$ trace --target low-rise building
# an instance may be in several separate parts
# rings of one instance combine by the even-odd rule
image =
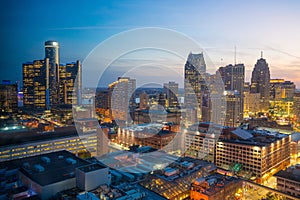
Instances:
[[[294,132],[296,133],[292,133],[291,136],[291,158],[295,160],[295,161],[299,160],[297,159],[300,158],[300,133],[298,132]]]
[[[282,170],[275,174],[274,176],[276,177],[277,181],[277,189],[286,193],[294,196],[300,198],[300,164],[296,164],[298,165],[292,166],[290,167],[285,170]]]
[[[272,133],[266,130],[246,130],[239,128],[231,132],[230,138],[223,139],[218,141],[216,147],[216,165],[221,168],[231,171],[241,176],[248,178],[255,178],[259,182],[266,180],[269,176],[286,167],[290,164],[290,152],[291,136],[286,134],[276,133]]]
[[[29,190],[26,194],[30,195],[37,194],[42,199],[49,199],[61,191],[71,189],[77,187],[85,191],[91,190],[96,188],[103,184],[110,184],[110,175],[107,168],[99,164],[93,164],[76,156],[70,152],[64,150],[50,153],[2,162],[0,165],[1,176],[5,177],[0,184],[5,186],[6,190],[2,195],[7,195],[12,187],[24,186]],[[9,180],[15,180],[13,181],[7,181]]]
[[[227,176],[226,176],[219,174],[213,174],[206,177],[202,177],[197,179],[192,183],[190,193],[190,199],[193,200],[221,200],[238,199],[243,196],[242,195],[242,180],[238,178]]]
[[[168,199],[184,199],[190,197],[190,184],[194,181],[199,177],[204,177],[214,172],[216,169],[215,165],[206,161],[201,160],[188,157],[182,157],[165,168],[156,171],[152,174],[145,178],[140,184],[142,186]]]
[[[28,130],[20,132],[16,132],[8,134],[0,134],[0,161],[3,161],[21,158],[30,156],[39,155],[46,153],[59,151],[62,150],[67,150],[77,155],[84,155],[86,154],[94,156],[97,155],[97,143],[99,136],[100,132],[94,131],[87,132],[79,136],[74,126],[65,127],[57,128],[53,131],[47,132],[40,132]]]
[[[218,142],[219,138],[224,138],[225,135],[230,133],[230,132],[236,128],[231,127],[223,126],[222,126],[210,123],[206,123],[202,122],[204,123],[196,124],[191,126],[185,130],[184,129],[185,146],[186,152],[185,150],[185,155],[200,159],[202,159],[215,163],[216,147],[216,143]]]
[[[120,128],[114,141],[116,143],[125,147],[134,146],[132,145],[150,146],[157,149],[163,149],[167,151],[171,151],[175,149],[177,144],[174,143],[173,140],[176,135],[176,132],[171,131],[168,127],[163,124],[155,123],[152,124],[134,125],[127,127]]]

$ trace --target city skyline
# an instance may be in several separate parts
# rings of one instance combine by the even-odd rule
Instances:
[[[1,25],[5,28],[3,33],[3,44],[0,51],[3,56],[3,66],[1,70],[1,79],[9,79],[13,81],[21,80],[22,62],[43,58],[42,42],[53,39],[61,43],[61,62],[64,63],[70,60],[78,60],[83,61],[90,51],[97,45],[113,35],[133,28],[152,27],[159,27],[171,29],[181,32],[199,43],[212,62],[208,64],[208,72],[213,73],[219,67],[234,63],[234,46],[237,46],[236,62],[245,64],[245,80],[249,81],[255,63],[260,56],[260,51],[264,51],[264,57],[270,65],[271,78],[282,78],[293,81],[299,87],[300,82],[299,78],[299,46],[296,42],[300,31],[296,25],[297,13],[298,2],[294,1],[287,2],[273,1],[260,2],[256,1],[242,3],[237,1],[223,2],[194,2],[184,5],[175,2],[171,4],[167,1],[158,3],[140,2],[129,1],[120,3],[114,2],[96,2],[90,5],[52,2],[54,4],[47,4],[40,2],[31,1],[26,3],[20,2],[16,3],[12,2],[3,7]],[[172,61],[170,63],[183,69],[184,62]],[[55,10],[62,14],[53,16],[51,10]],[[81,8],[81,15],[71,11],[77,9]],[[195,23],[194,19],[199,19],[199,23]],[[47,7],[46,11],[39,7]]]
[[[300,32],[298,24],[300,2],[293,0],[240,1],[236,0],[220,1],[147,1],[126,0],[122,1],[95,0],[84,3],[77,1],[12,1],[3,4],[0,10],[1,40],[0,105],[0,199],[58,199],[99,200],[103,199],[120,200],[128,199],[143,200],[187,199],[198,200],[232,199],[240,200],[275,199],[300,199],[300,47],[297,43]]]

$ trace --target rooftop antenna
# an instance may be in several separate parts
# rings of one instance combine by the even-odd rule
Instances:
[[[234,46],[234,63],[236,66],[236,46]]]
[[[261,51],[261,58],[263,58],[263,51]]]

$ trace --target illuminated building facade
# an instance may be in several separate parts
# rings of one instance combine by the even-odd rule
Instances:
[[[62,104],[67,104],[71,105],[72,104],[76,105],[80,103],[81,95],[81,89],[82,91],[81,84],[81,65],[80,61],[77,61],[72,63],[68,63],[65,65],[60,65],[59,72],[60,77],[59,92],[60,101],[58,101]],[[78,79],[75,78],[79,77],[78,78]]]
[[[247,91],[248,92],[244,92],[244,117],[248,117],[255,116],[260,110],[260,94],[258,93],[251,93]]]
[[[28,136],[19,137],[21,136],[17,133],[11,134],[11,139],[4,136],[1,137],[2,143],[3,143],[0,148],[0,161],[12,160],[20,158],[52,152],[63,150],[67,150],[77,155],[81,155],[90,154],[93,156],[97,155],[97,140],[98,136],[96,131],[83,134],[79,137],[74,127],[69,130],[65,128],[61,128],[61,129],[54,132],[46,132],[41,135],[38,133],[24,133]]]
[[[146,92],[142,92],[139,96],[140,100],[139,104],[139,108],[140,110],[144,110],[148,108],[148,103],[149,105],[148,100],[149,102],[148,94]]]
[[[193,181],[198,178],[207,176],[212,173],[217,169],[213,164],[206,161],[195,159],[188,157],[182,157],[174,162],[169,166],[159,171],[162,172],[155,172],[147,177],[146,179],[140,182],[140,185],[168,199],[184,199],[189,198],[190,194],[190,186]]]
[[[276,95],[276,88],[280,85],[286,81],[283,79],[270,79],[270,100],[274,100]]]
[[[243,111],[242,113],[243,108],[243,104],[240,103],[243,102],[242,98],[243,94],[241,94],[237,91],[225,91],[225,95],[226,109],[224,125],[226,126],[230,126],[235,127],[239,126],[243,119]]]
[[[245,68],[244,64],[239,64],[231,65],[231,64],[225,67],[220,67],[218,71],[219,71],[221,77],[224,83],[224,88],[226,92],[226,98],[227,108],[226,112],[225,125],[234,126],[238,125],[239,122],[242,121],[243,117],[244,109],[244,84],[245,72]]]
[[[299,124],[300,122],[300,92],[295,92],[295,94],[293,100],[294,105],[293,107],[295,118],[296,123]]]
[[[44,60],[36,60],[32,62],[23,63],[23,103],[24,107],[28,109],[33,108],[38,108],[43,109],[47,107],[46,94],[48,89],[47,72],[47,68]]]
[[[297,161],[298,158],[300,158],[300,134],[299,132],[295,132],[291,134],[291,157],[292,159]]]
[[[271,134],[265,131],[255,131],[251,133],[247,131],[240,129],[235,129],[235,136],[231,137],[230,139],[226,139],[218,141],[216,147],[216,165],[221,168],[241,174],[238,175],[247,176],[248,178],[255,177],[259,181],[264,181],[269,176],[282,169],[289,165],[290,161],[290,150],[291,136],[283,134]]]
[[[18,85],[16,84],[11,84],[10,81],[3,81],[1,85],[0,83],[0,113],[16,113],[18,110]]]
[[[245,72],[245,68],[244,64],[239,64],[231,65],[231,64],[225,67],[220,67],[219,70],[218,70],[221,76],[224,83],[225,90],[236,90],[240,92],[241,94],[244,90],[244,82]]]
[[[213,174],[206,177],[202,177],[197,179],[192,183],[190,193],[190,199],[193,200],[222,200],[237,199],[242,196],[242,180],[234,177],[226,176],[219,174]]]
[[[128,127],[124,128],[120,128],[116,137],[113,142],[125,147],[129,147],[135,145],[148,146],[152,147],[156,149],[163,149],[166,151],[171,151],[175,149],[176,151],[176,145],[173,141],[173,140],[176,135],[176,133],[172,131],[170,131],[169,127],[165,127],[161,124],[150,124],[146,126],[143,126],[135,125]]]
[[[295,85],[293,82],[289,81],[284,81],[284,79],[271,79],[270,82],[270,100],[293,100],[294,95],[295,91]]]
[[[168,82],[170,83],[164,83],[164,93],[166,94],[167,102],[167,107],[173,108],[179,105],[178,98],[178,83],[172,82]]]
[[[52,41],[45,41],[45,60],[35,60],[32,62],[28,62],[23,64],[23,96],[24,107],[27,109],[32,109],[32,108],[44,110],[49,109],[53,106],[64,104],[76,104],[80,103],[81,89],[81,65],[79,61],[72,63],[68,63],[65,65],[59,65],[59,46],[58,42]]]
[[[270,116],[281,119],[276,122],[281,123],[280,121],[282,121],[282,123],[285,121],[289,122],[289,120],[285,120],[285,118],[288,119],[292,119],[294,114],[293,107],[294,109],[294,103],[293,101],[281,100],[273,100],[275,101],[270,101],[270,106],[269,110]]]
[[[257,63],[256,63],[252,72],[251,81],[251,93],[259,93],[260,95],[261,105],[260,109],[262,110],[260,111],[268,111],[269,106],[270,92],[270,73],[269,69],[268,64],[264,58],[263,59],[263,55],[261,55],[261,58],[257,60]]]
[[[294,196],[300,198],[300,165],[298,164],[294,166],[290,166],[289,168],[280,171],[274,175],[276,177],[277,181],[277,189],[286,193]]]
[[[184,75],[185,79],[184,86],[185,95],[184,93],[184,105],[185,103],[186,112],[188,116],[186,118],[192,123],[195,121],[201,120],[202,118],[202,113],[201,109],[202,103],[202,93],[206,90],[204,74],[206,71],[206,66],[203,53],[198,54],[194,54],[190,53],[186,62],[184,70],[185,74]],[[189,115],[191,113],[196,113],[196,120],[191,118],[195,116],[193,114]]]
[[[60,64],[59,59],[60,61],[59,52],[59,43],[55,41],[46,41],[45,44],[45,57],[47,68],[47,76],[49,87],[49,100],[51,105],[57,105],[59,102],[59,89],[58,91],[60,81],[59,78],[60,78],[59,73],[59,66]]]
[[[216,145],[219,139],[224,137],[224,134],[228,134],[231,130],[235,129],[231,127],[223,127],[219,125],[212,124],[206,123],[201,123],[198,125],[191,126],[186,130],[184,131],[185,135],[185,146],[186,150],[185,155],[215,163],[216,149]]]
[[[134,103],[133,94],[136,88],[136,81],[135,79],[131,79],[128,77],[119,77],[117,81],[114,82],[109,85],[109,102],[111,102],[111,108],[112,118],[116,120],[121,124],[131,122],[130,112],[131,112],[134,107]]]
[[[4,199],[14,199],[28,197],[26,198],[43,199],[52,199],[59,192],[77,187],[81,189],[81,191],[89,191],[95,189],[102,184],[110,184],[110,178],[109,169],[99,164],[93,164],[76,156],[70,152],[64,150],[58,151],[14,160],[3,162],[0,165],[0,169],[1,175],[5,176],[10,179],[12,184],[6,184],[6,180],[0,180],[1,185],[5,185],[5,189],[2,188],[0,196]],[[24,190],[16,190],[16,192],[11,192],[17,185],[20,188],[24,188]],[[97,178],[101,176],[101,179]]]

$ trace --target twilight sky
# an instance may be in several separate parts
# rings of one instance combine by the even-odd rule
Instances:
[[[284,78],[295,82],[300,89],[300,2],[296,0],[292,1],[267,0],[263,1],[256,0],[246,1],[237,0],[221,1],[214,0],[192,1],[105,1],[98,0],[90,1],[60,1],[56,0],[46,1],[24,1],[8,0],[0,6],[1,40],[2,44],[0,48],[1,62],[0,80],[9,79],[13,81],[22,80],[22,63],[28,61],[44,58],[44,41],[52,39],[60,43],[60,54],[62,63],[74,61],[78,59],[83,61],[97,45],[115,34],[135,28],[152,27],[168,28],[182,33],[198,42],[209,58],[207,63],[209,72],[214,72],[219,66],[234,63],[234,45],[237,49],[237,62],[246,64],[246,81],[249,81],[253,67],[260,55],[260,51],[264,51],[264,56],[269,64],[272,78]],[[168,62],[161,62],[162,66],[171,65],[182,70],[184,63],[184,59],[172,56],[166,57],[173,58]],[[125,64],[121,61],[126,59],[126,65],[130,65],[130,60],[141,53],[133,55],[126,55],[111,64],[117,67]],[[142,56],[145,61],[159,54],[148,51],[143,51],[147,55]],[[116,79],[111,76],[104,76],[104,84]],[[150,70],[146,73],[149,77],[158,75]],[[177,81],[176,76],[170,76],[170,80]],[[138,64],[145,66],[152,64],[143,62]],[[94,82],[90,84],[87,77],[87,86],[93,86]]]

